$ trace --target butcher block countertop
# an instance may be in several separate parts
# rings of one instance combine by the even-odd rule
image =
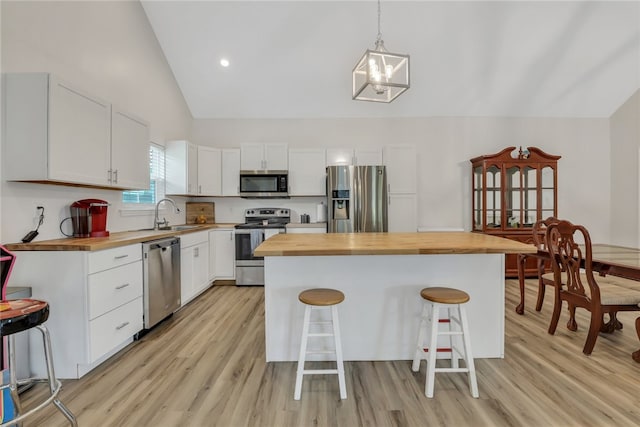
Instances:
[[[218,223],[214,224],[204,224],[185,230],[146,230],[114,232],[107,237],[81,238],[67,238],[39,241],[33,241],[29,243],[18,243],[6,244],[3,246],[12,251],[95,251],[123,246],[131,244],[139,243],[206,230],[220,228],[233,228],[235,224],[227,224]]]
[[[344,255],[402,255],[435,254],[528,253],[536,253],[535,246],[499,237],[479,233],[463,232],[424,232],[422,233],[338,233],[316,234],[278,234],[265,241],[255,249],[254,256],[301,256]]]

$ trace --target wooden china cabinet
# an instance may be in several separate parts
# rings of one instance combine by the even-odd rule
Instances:
[[[550,155],[535,147],[529,147],[525,150],[508,147],[498,153],[471,158],[472,168],[472,201],[473,231],[499,236],[527,243],[533,243],[532,234],[532,226],[538,220],[553,216],[557,217],[557,163],[561,156]],[[505,277],[517,277],[517,255],[506,255],[505,266]],[[525,266],[525,275],[530,276],[537,276],[536,258],[529,257]]]

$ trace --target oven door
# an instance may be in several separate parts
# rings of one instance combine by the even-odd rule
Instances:
[[[256,247],[264,241],[264,229],[236,229],[235,234],[236,270],[236,285],[241,286],[264,286],[264,261],[263,257],[254,257],[253,253]]]

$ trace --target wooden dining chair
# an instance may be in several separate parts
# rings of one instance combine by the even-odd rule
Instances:
[[[545,291],[547,286],[554,286],[553,274],[547,273],[545,272],[550,267],[548,259],[539,256],[537,259],[538,283],[538,294],[535,309],[537,311],[541,311],[545,296]],[[559,221],[558,218],[552,217],[548,217],[547,219],[539,220],[535,222],[532,228],[533,238],[533,242],[537,249],[544,251],[547,251],[547,247],[545,237],[546,232],[549,225]]]
[[[549,328],[549,333],[554,334],[560,317],[563,301],[567,301],[571,310],[580,307],[588,310],[591,314],[589,329],[583,350],[584,355],[590,355],[604,323],[604,314],[608,313],[613,319],[618,311],[640,311],[640,282],[615,276],[598,276],[594,276],[592,262],[592,245],[589,233],[585,227],[563,220],[548,225],[545,236],[546,245],[550,253],[555,285],[555,298],[553,315]],[[583,242],[581,247],[579,241]]]
[[[640,317],[638,317],[635,322],[636,330],[639,340],[640,340]],[[632,354],[632,356],[633,360],[640,363],[640,349],[636,351]]]

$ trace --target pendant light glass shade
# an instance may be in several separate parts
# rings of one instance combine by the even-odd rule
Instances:
[[[409,55],[392,53],[386,51],[382,40],[377,40],[375,49],[366,51],[353,70],[353,93],[352,99],[358,100],[390,103],[410,87],[409,74]]]
[[[378,0],[378,33],[374,50],[368,48],[353,70],[352,75],[353,82],[352,87],[352,99],[357,100],[390,103],[410,87],[409,70],[409,55],[388,52],[385,48],[382,38],[380,21],[381,15],[380,0]]]

